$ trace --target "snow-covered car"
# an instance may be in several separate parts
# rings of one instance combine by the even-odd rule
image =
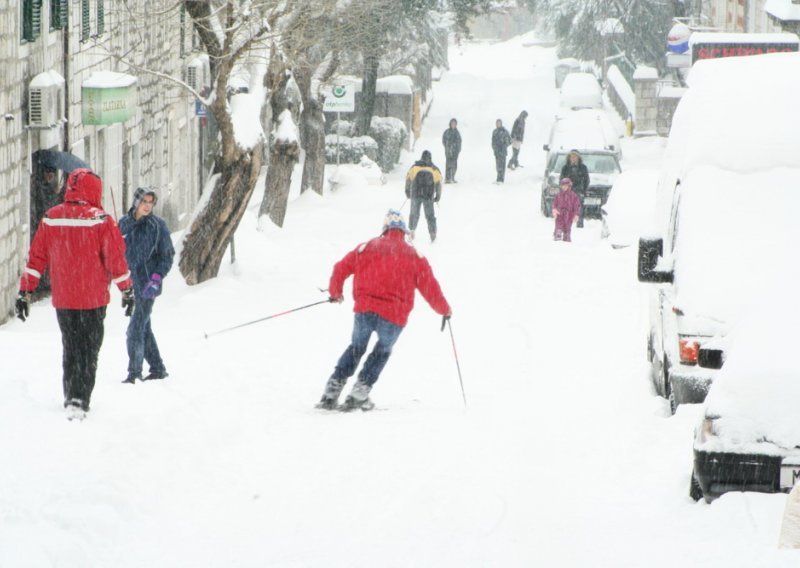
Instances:
[[[798,270],[793,260],[783,263],[777,258],[771,257],[787,269],[786,278],[768,291],[727,338],[725,364],[710,389],[705,402],[702,422],[695,431],[694,458],[690,495],[695,499],[705,498],[708,502],[728,491],[789,492],[800,478],[800,413],[797,408],[800,397],[800,361],[794,355],[797,349],[795,329],[800,318],[800,300],[796,293]]]
[[[623,248],[638,243],[639,237],[647,231],[652,225],[659,171],[655,169],[636,169],[623,171],[616,179],[610,191],[607,202],[602,208],[602,237],[607,238],[610,245],[614,248]]]
[[[590,185],[583,200],[586,216],[600,218],[601,214],[601,208],[607,201],[610,189],[622,169],[615,153],[610,151],[576,148],[580,153],[589,173]],[[559,180],[562,168],[565,164],[569,150],[561,150],[549,153],[546,164],[541,191],[540,205],[543,215],[552,217],[552,204],[556,194],[559,190]]]
[[[566,76],[572,73],[581,71],[581,66],[579,61],[574,58],[565,58],[559,60],[554,67],[555,88],[560,89]]]
[[[597,79],[593,74],[589,73],[580,72],[567,74],[561,86],[560,93],[560,105],[565,108],[570,109],[577,109],[586,108],[603,109],[602,91]]]
[[[544,150],[549,152],[579,148],[610,151],[616,154],[618,159],[622,160],[622,151],[620,142],[623,132],[615,129],[607,113],[602,110],[592,109],[563,110],[557,113],[551,129],[547,144],[543,146]]]
[[[650,325],[647,340],[647,352],[656,393],[668,398],[673,412],[680,403],[701,403],[719,370],[717,365],[703,365],[703,346],[729,334],[747,306],[774,286],[787,259],[795,259],[800,232],[795,213],[800,209],[800,110],[795,95],[800,89],[800,53],[730,58],[697,62],[689,75],[689,88],[676,109],[657,188],[654,232],[639,239],[638,280],[654,284],[650,291]],[[739,108],[758,108],[760,113],[738,113]]]

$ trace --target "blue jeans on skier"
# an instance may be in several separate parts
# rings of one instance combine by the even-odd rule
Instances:
[[[128,378],[142,378],[143,360],[147,361],[149,365],[150,374],[166,375],[166,370],[158,348],[157,343],[151,328],[151,315],[155,300],[142,298],[141,295],[137,295],[135,308],[130,319],[127,331],[127,348],[129,359]]]
[[[353,333],[350,346],[346,349],[338,361],[331,379],[338,382],[344,383],[355,371],[367,348],[369,340],[373,332],[377,333],[378,341],[369,355],[359,375],[358,381],[371,387],[378,379],[391,354],[394,345],[403,329],[404,328],[386,320],[371,312],[355,313]]]

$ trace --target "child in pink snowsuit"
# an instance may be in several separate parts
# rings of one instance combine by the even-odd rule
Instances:
[[[568,178],[564,178],[560,180],[560,190],[553,201],[552,210],[555,221],[554,240],[562,240],[567,242],[571,242],[571,226],[576,222],[579,217],[581,202],[579,197],[572,189],[572,181]]]

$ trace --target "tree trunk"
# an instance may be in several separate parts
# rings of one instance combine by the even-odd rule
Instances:
[[[185,237],[179,263],[181,273],[189,286],[216,277],[227,247],[246,210],[247,205],[256,185],[262,162],[263,145],[259,144],[249,151],[241,153],[237,160],[224,167],[205,206],[194,219],[189,232]]]
[[[321,195],[323,191],[325,162],[326,163],[325,128],[325,120],[320,101],[311,97],[304,101],[304,107],[300,119],[301,138],[305,152],[301,189],[302,193],[309,188]]]
[[[299,159],[300,149],[297,139],[284,139],[276,138],[271,140],[270,159],[265,185],[265,193],[259,212],[259,217],[268,216],[278,226],[282,228],[286,212],[291,182],[294,166]],[[286,92],[286,88],[290,75],[284,66],[277,62],[277,58],[273,57],[267,77],[270,85],[272,94],[271,99],[273,126],[271,138],[275,133],[285,131],[281,126],[283,120],[291,120],[291,106]]]
[[[376,95],[376,89],[378,74],[379,57],[374,53],[363,53],[364,62],[361,98],[356,121],[357,134],[361,136],[368,135],[374,110]]]

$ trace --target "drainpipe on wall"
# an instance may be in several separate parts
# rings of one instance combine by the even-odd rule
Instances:
[[[67,23],[62,30],[63,36],[63,65],[65,78],[64,101],[64,118],[66,119],[64,125],[64,151],[70,151],[70,98],[71,76],[70,54],[69,25],[70,19],[68,14]]]

